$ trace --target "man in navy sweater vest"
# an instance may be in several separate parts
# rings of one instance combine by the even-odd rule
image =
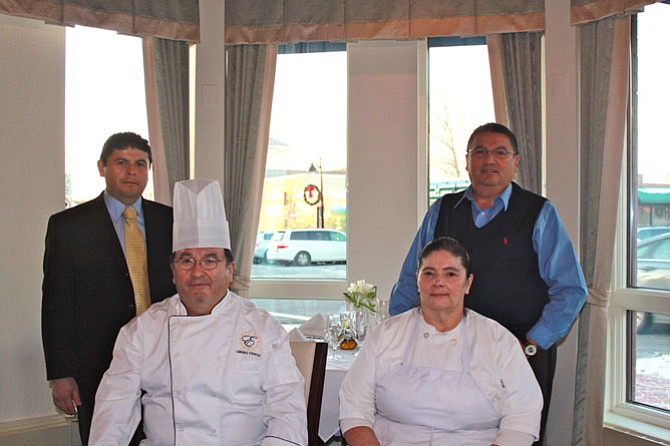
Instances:
[[[400,276],[391,293],[390,314],[398,314],[416,306],[418,302],[415,273],[417,269],[418,254],[424,245],[439,236],[450,236],[460,241],[471,253],[472,271],[476,279],[465,302],[466,306],[499,322],[517,336],[542,389],[544,400],[540,438],[536,445],[543,443],[556,363],[556,342],[566,335],[587,297],[585,279],[570,240],[555,208],[547,199],[522,188],[512,181],[518,167],[519,157],[517,141],[513,132],[501,124],[489,123],[476,128],[469,138],[466,161],[471,184],[465,191],[444,195],[430,207],[404,261]]]

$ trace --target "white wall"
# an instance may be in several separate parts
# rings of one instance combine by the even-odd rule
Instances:
[[[43,243],[47,219],[50,214],[64,208],[64,27],[46,25],[39,21],[0,16],[0,96],[2,100],[0,110],[0,146],[3,174],[0,178],[0,241],[0,368],[0,443],[4,442],[2,435],[22,427],[25,419],[40,420],[36,423],[50,423],[54,420],[40,418],[55,414],[46,380],[41,343],[40,314]]]
[[[196,58],[196,89],[195,155],[194,178],[218,180],[223,186],[223,166],[225,90],[224,86],[225,62],[225,53],[222,47],[224,39],[224,2],[220,0],[200,0],[201,30],[201,42],[197,45]]]
[[[40,337],[41,263],[46,222],[49,214],[64,206],[64,116],[64,90],[57,87],[64,84],[64,31],[62,27],[48,26],[36,21],[16,19],[0,15],[0,88],[3,105],[0,109],[0,140],[4,173],[0,178],[2,210],[0,217],[2,248],[0,275],[0,317],[2,330],[0,372],[3,394],[0,400],[13,402],[0,406],[0,420],[15,419],[30,415],[42,415],[51,411],[50,399],[45,397],[46,385]]]
[[[545,8],[547,28],[545,34],[546,65],[545,106],[546,130],[546,173],[545,182],[546,194],[558,211],[576,250],[579,254],[579,203],[580,199],[579,176],[578,109],[576,29],[570,25],[570,2],[546,1]],[[560,345],[558,352],[558,361],[547,429],[547,446],[571,445],[572,435],[573,410],[575,397],[575,380],[577,345],[577,324],[574,324],[569,334]]]
[[[418,188],[417,123],[418,42],[407,41],[403,42],[361,42],[348,45],[348,157],[347,161],[348,179],[347,207],[349,260],[346,272],[350,281],[363,278],[377,284],[379,293],[388,296],[418,225],[417,204]]]

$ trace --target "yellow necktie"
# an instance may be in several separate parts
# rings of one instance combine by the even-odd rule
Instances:
[[[136,311],[138,315],[151,305],[147,268],[147,258],[144,240],[136,221],[136,210],[131,206],[124,209],[123,214],[125,221],[125,255],[128,268],[133,286]]]

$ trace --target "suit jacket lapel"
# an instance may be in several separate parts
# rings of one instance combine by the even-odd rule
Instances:
[[[92,206],[95,213],[95,218],[91,218],[92,229],[99,235],[101,243],[106,245],[100,246],[100,253],[111,256],[119,265],[123,265],[123,269],[127,271],[127,267],[122,247],[103,197],[104,192],[92,201]]]

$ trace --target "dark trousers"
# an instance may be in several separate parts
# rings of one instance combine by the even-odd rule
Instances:
[[[77,419],[79,432],[82,446],[87,446],[93,413],[93,405],[84,404],[77,407]]]
[[[553,345],[547,350],[538,349],[536,356],[527,358],[541,389],[544,401],[541,417],[541,427],[538,441],[533,444],[533,446],[542,446],[543,444],[546,431],[546,426],[549,412],[553,383],[556,368],[557,356],[557,350],[556,345]]]
[[[77,407],[78,414],[77,418],[80,437],[82,446],[87,446],[90,432],[93,413],[93,405],[83,405]],[[138,446],[141,440],[145,438],[142,425],[142,420],[140,423],[131,440],[128,446]]]

